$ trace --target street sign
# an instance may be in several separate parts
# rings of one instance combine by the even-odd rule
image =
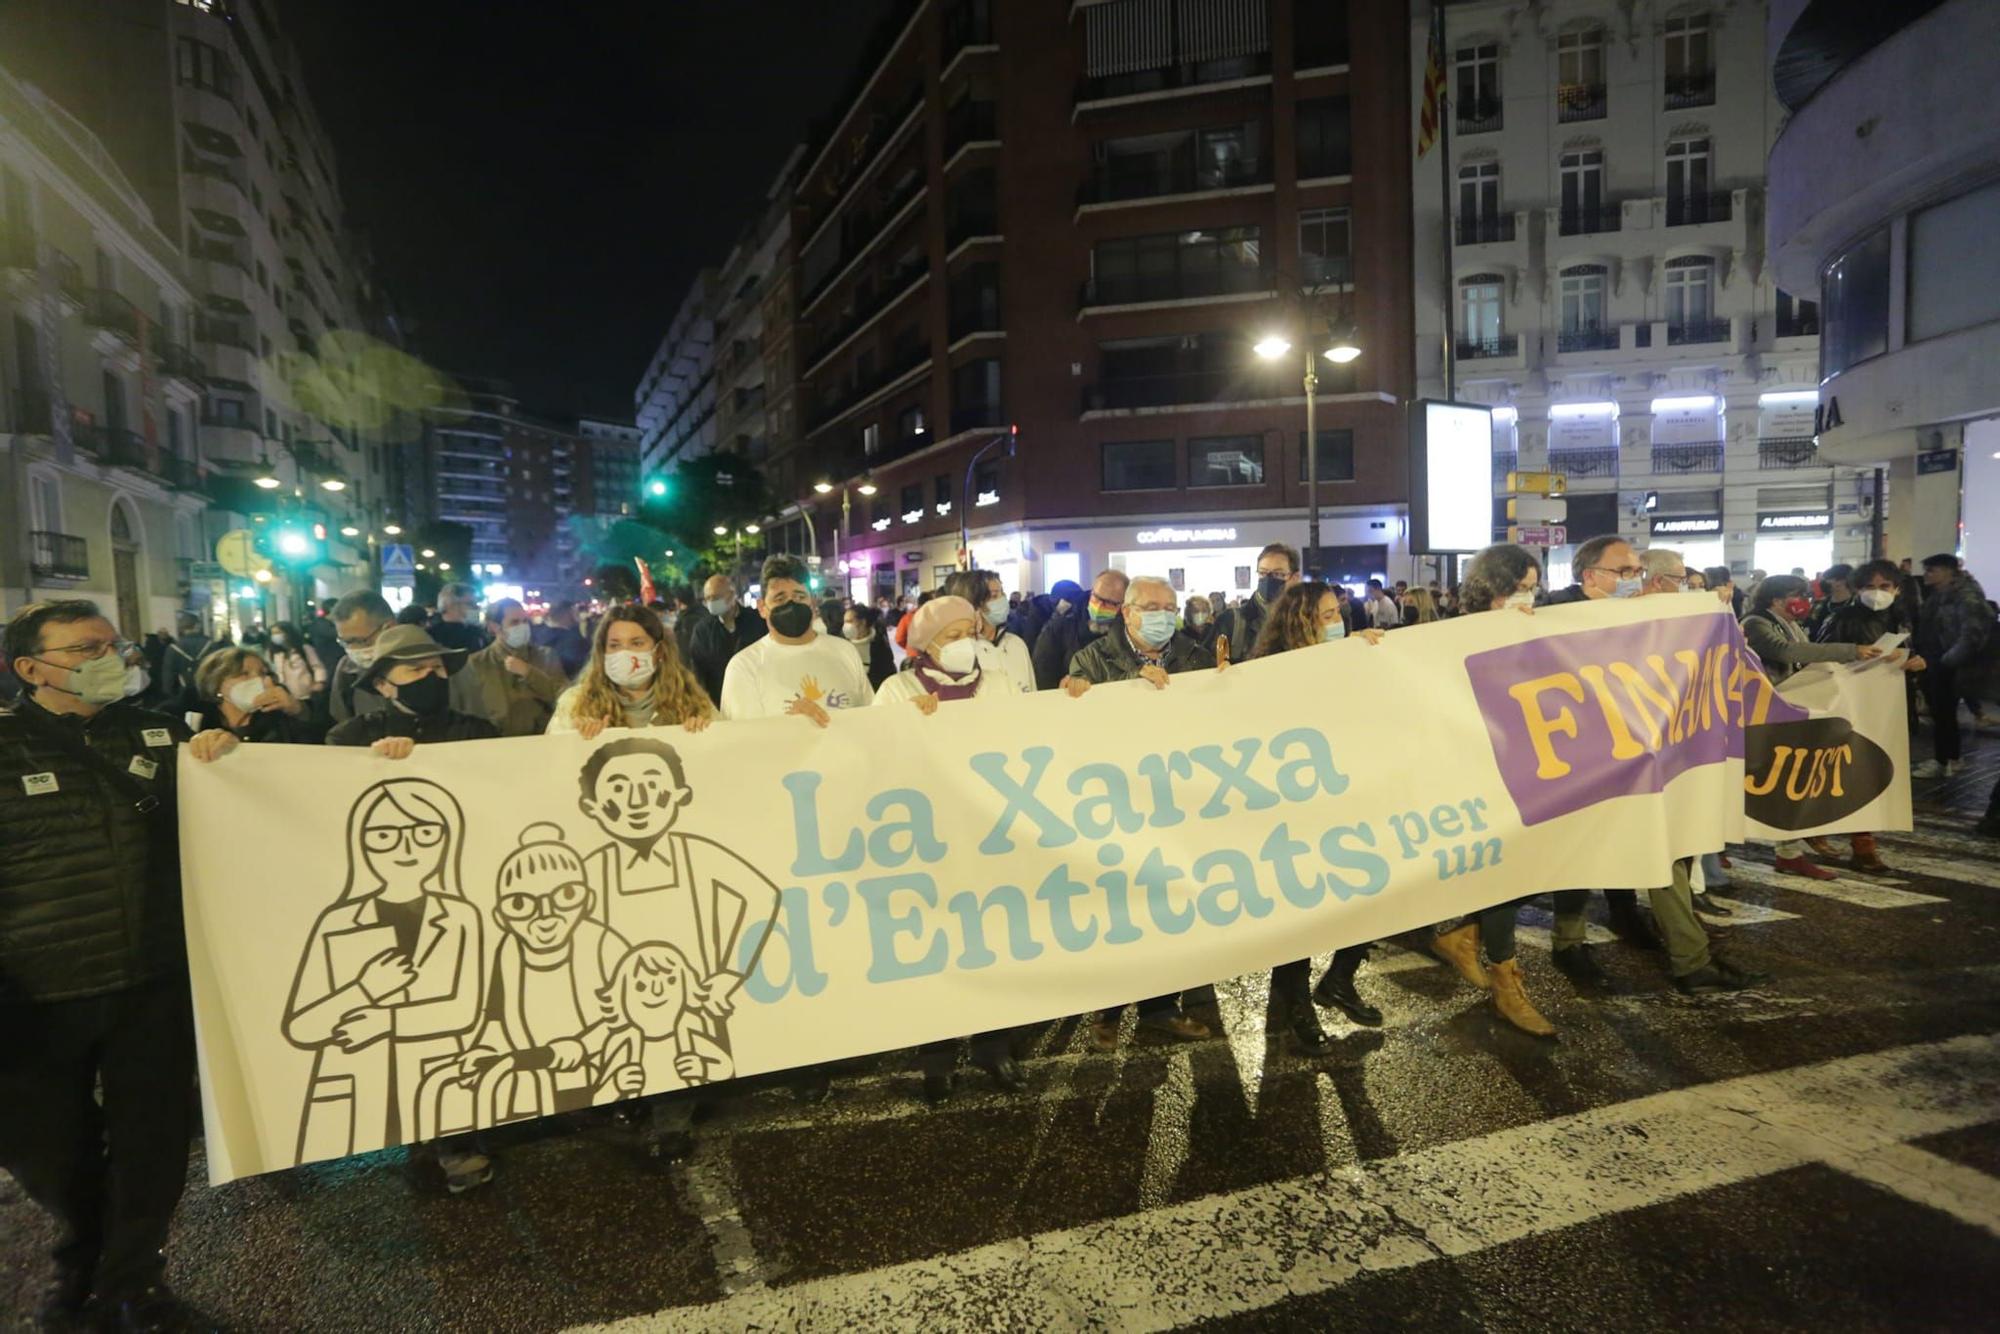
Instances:
[[[415,568],[413,548],[409,545],[399,544],[386,544],[381,547],[381,573],[385,579],[400,577],[413,579]]]
[[[1920,475],[1955,472],[1958,467],[1958,452],[1955,448],[1919,452],[1917,456],[1916,473]]]
[[[1567,499],[1553,498],[1532,494],[1524,494],[1508,498],[1507,503],[1507,517],[1510,522],[1530,524],[1561,523],[1567,519]]]
[[[1566,493],[1567,477],[1564,473],[1549,471],[1515,471],[1507,474],[1507,490],[1519,494],[1536,494],[1548,496],[1560,496]]]
[[[269,570],[271,562],[255,550],[256,534],[250,529],[236,529],[224,533],[218,540],[216,546],[217,561],[228,574],[243,578],[251,578],[260,570]]]
[[[211,581],[221,579],[225,576],[226,571],[219,562],[207,561],[190,561],[189,576],[192,581]]]
[[[1566,526],[1561,525],[1509,526],[1509,541],[1522,546],[1550,547],[1565,545],[1568,541]]]

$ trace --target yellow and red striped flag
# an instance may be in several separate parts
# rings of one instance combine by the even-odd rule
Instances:
[[[1436,3],[1430,28],[1418,141],[1418,156],[1425,156],[1438,138],[1446,83],[1441,34],[1442,3]]]

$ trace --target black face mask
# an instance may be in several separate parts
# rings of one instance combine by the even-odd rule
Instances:
[[[396,702],[418,716],[431,716],[446,712],[449,698],[449,683],[447,679],[433,674],[408,683],[396,686]]]
[[[798,638],[806,634],[813,622],[813,609],[805,602],[789,602],[771,610],[768,618],[771,628],[777,633],[790,638]]]
[[[1260,577],[1258,587],[1259,596],[1267,603],[1274,603],[1282,594],[1286,585],[1286,576],[1266,574]]]

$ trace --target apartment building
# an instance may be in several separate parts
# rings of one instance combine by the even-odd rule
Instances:
[[[678,462],[712,452],[716,444],[716,318],[721,277],[715,268],[704,268],[690,285],[634,394],[635,422],[641,433],[641,468],[648,474],[671,472]]]
[[[2000,337],[2000,122],[1967,96],[2000,83],[2000,7],[1976,0],[1884,6],[1866,23],[1855,22],[1850,7],[1804,0],[1771,0],[1767,48],[1777,97],[1790,114],[1770,151],[1769,238],[1777,280],[1824,299],[1819,448],[1828,459],[1886,472],[1890,501],[1883,534],[1887,552],[1900,556],[1959,551],[1990,593],[2000,585]]]
[[[1065,6],[919,0],[893,15],[801,168],[796,198],[800,448],[774,469],[779,495],[812,496],[813,534],[853,597],[934,585],[965,559],[1000,572],[1010,588],[1042,589],[1110,567],[1161,574],[1186,592],[1248,592],[1259,546],[1306,540],[1303,355],[1345,331],[1364,351],[1346,367],[1319,362],[1317,458],[1323,565],[1348,579],[1402,570],[1407,563],[1404,405],[1411,388],[1407,8],[1399,2],[1349,6],[1332,0],[1084,0]],[[1294,352],[1268,364],[1252,348],[1269,333],[1285,335]],[[803,535],[779,529],[773,543],[801,550]]]
[[[173,625],[173,613],[189,595],[194,561],[203,556],[198,519],[205,505],[194,440],[204,375],[183,341],[192,295],[177,246],[100,140],[45,93],[0,69],[0,616],[45,597],[95,599],[128,637]]]
[[[1566,533],[1577,541],[1606,531],[1684,551],[1688,565],[1811,571],[1869,555],[1877,498],[1873,474],[1834,464],[1814,443],[1820,345],[1816,286],[1794,293],[1778,286],[1765,247],[1765,160],[1784,113],[1770,89],[1762,3],[1612,3],[1608,0],[1562,0],[1531,6],[1477,0],[1445,5],[1449,151],[1441,181],[1439,147],[1414,165],[1415,301],[1420,391],[1444,393],[1444,308],[1451,303],[1456,398],[1495,407],[1496,534],[1505,534],[1506,472],[1555,470],[1568,478]],[[1428,6],[1411,15],[1411,73],[1421,78],[1429,16]],[[1567,581],[1572,543],[1548,550],[1551,582]]]
[[[333,148],[313,109],[299,60],[268,0],[17,0],[0,13],[0,61],[74,111],[124,169],[185,262],[194,298],[161,335],[201,363],[200,460],[212,500],[202,540],[285,516],[321,523],[328,532],[325,562],[272,585],[282,601],[337,593],[370,576],[368,535],[394,519],[404,485],[393,425],[417,403],[390,403],[377,375],[376,348],[401,344],[392,308],[370,273],[367,252],[345,225]]]
[[[765,195],[761,211],[722,262],[716,288],[715,447],[740,454],[761,465],[792,438],[792,403],[795,375],[789,354],[793,310],[787,301],[774,299],[773,282],[786,291],[793,261],[791,223],[793,177],[803,152],[802,148],[789,157]]]

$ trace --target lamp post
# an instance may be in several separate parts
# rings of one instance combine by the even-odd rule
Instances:
[[[834,534],[834,552],[836,573],[845,573],[839,568],[842,557],[842,539],[850,525],[851,509],[849,485],[844,482],[839,488],[841,495],[841,515],[840,522]],[[870,474],[864,473],[858,484],[852,488],[864,497],[876,495],[877,489]],[[835,488],[830,481],[822,479],[814,484],[814,492],[821,495],[830,494]]]
[[[1317,359],[1321,356],[1337,364],[1347,364],[1362,355],[1350,332],[1344,330],[1333,335],[1329,345],[1321,348],[1316,338],[1307,337],[1304,347],[1303,385],[1306,410],[1306,480],[1308,515],[1308,536],[1305,558],[1306,571],[1319,575],[1320,519],[1317,494],[1317,436],[1316,423]],[[1281,334],[1271,333],[1260,339],[1253,349],[1260,358],[1275,361],[1293,350],[1291,342]]]
[[[1007,431],[992,438],[977,451],[968,462],[960,498],[961,538],[959,551],[966,568],[971,568],[969,548],[969,513],[972,506],[973,481],[977,465],[991,450],[1004,443],[1007,447],[1007,458],[1015,455],[1018,439],[1018,425],[1010,425]]]

